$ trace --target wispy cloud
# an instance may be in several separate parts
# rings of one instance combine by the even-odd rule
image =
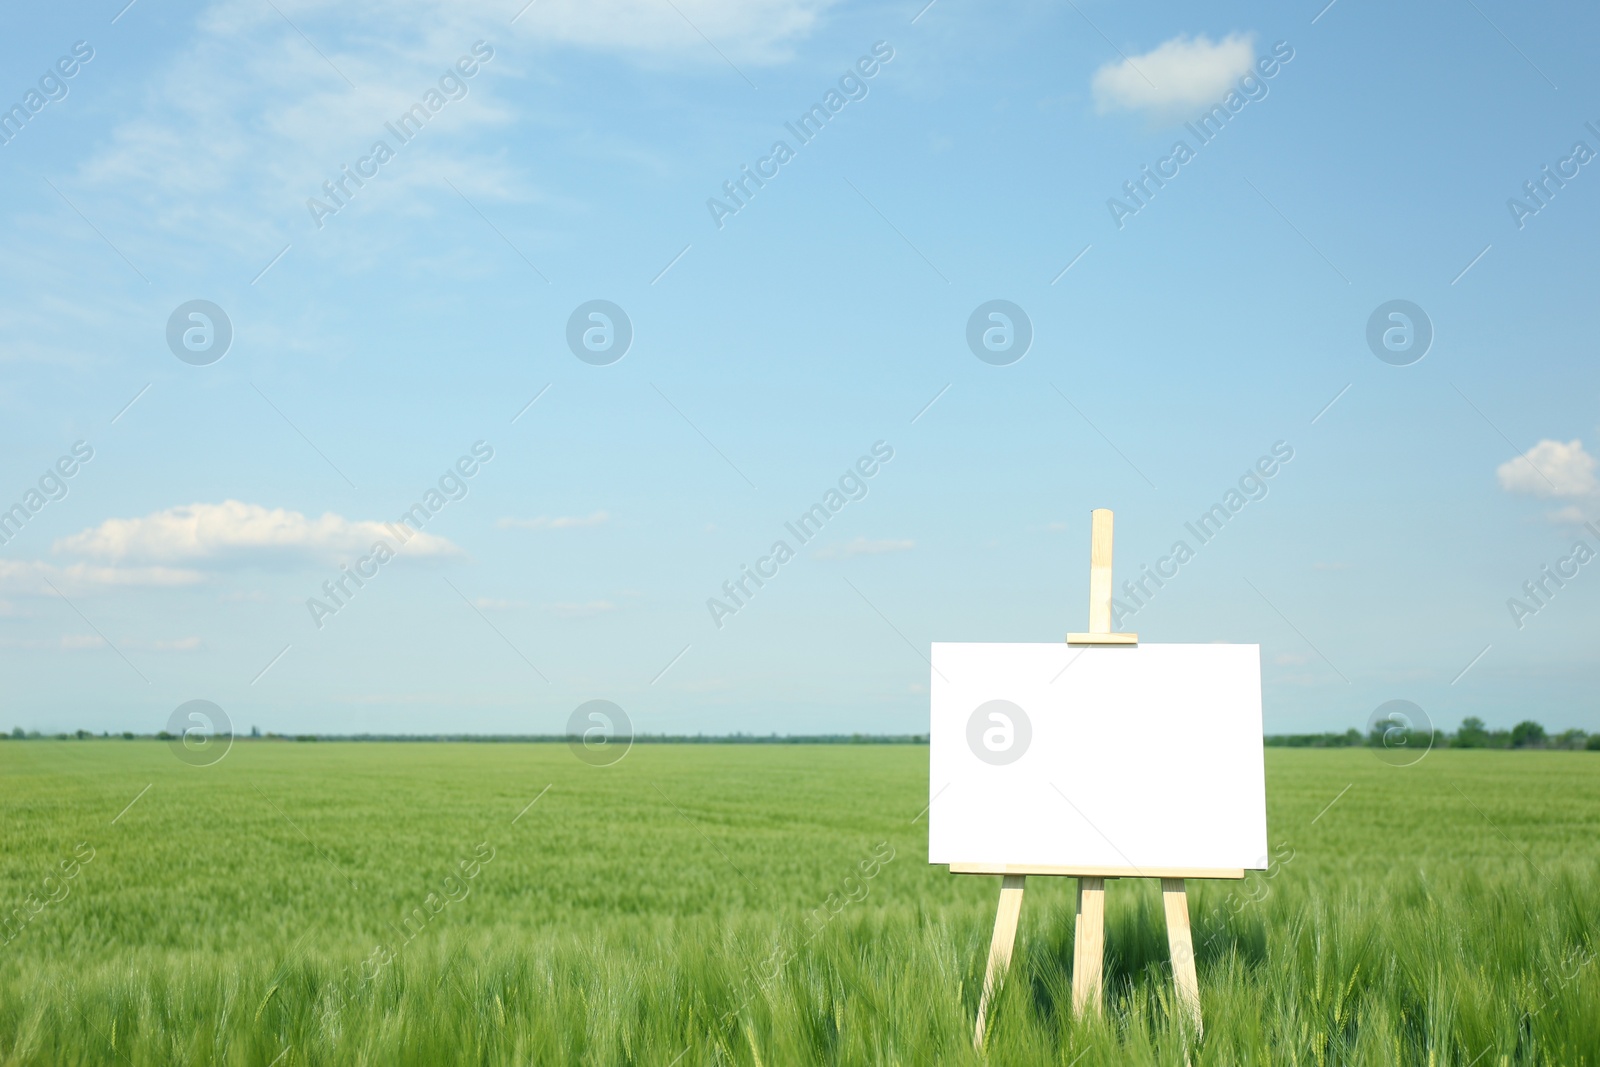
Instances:
[[[495,524],[496,528],[503,529],[550,530],[588,528],[602,525],[609,521],[609,514],[604,511],[597,511],[587,516],[566,516],[525,518],[505,517],[498,519]]]
[[[197,585],[206,579],[196,570],[158,566],[108,566],[79,563],[61,567],[44,561],[0,560],[0,589],[9,593],[37,596],[55,596],[57,590],[70,594],[76,592],[94,592],[127,587],[180,587]]]
[[[535,41],[565,43],[604,51],[653,55],[675,53],[700,63],[718,63],[720,53],[740,62],[777,63],[790,58],[792,45],[810,34],[834,0],[675,0],[670,5],[651,0],[540,0],[517,23],[518,30]]]
[[[579,620],[592,618],[618,610],[611,601],[599,600],[586,603],[557,603],[549,605],[550,612],[559,618],[569,620]]]
[[[874,540],[859,536],[851,541],[826,545],[812,554],[815,559],[840,559],[909,551],[915,549],[915,541],[907,539],[890,539]]]
[[[199,650],[203,645],[203,640],[197,635],[167,640],[150,640],[134,639],[125,643],[125,647],[137,650],[165,652],[187,652]]]
[[[512,610],[527,607],[527,602],[515,600],[481,597],[473,600],[473,605],[481,610],[490,611],[499,611]]]
[[[1568,505],[1547,513],[1547,519],[1551,522],[1564,525],[1581,526],[1591,521],[1591,516],[1577,505]]]
[[[0,648],[6,648],[33,651],[65,651],[69,652],[99,650],[108,646],[103,636],[92,633],[61,634],[53,638],[0,638]],[[186,637],[172,640],[151,640],[131,639],[120,642],[121,648],[150,652],[185,652],[197,650],[203,645],[200,637]]]

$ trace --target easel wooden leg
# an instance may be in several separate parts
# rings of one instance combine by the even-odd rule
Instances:
[[[1162,879],[1161,883],[1168,937],[1178,1005],[1192,1022],[1197,1034],[1202,1031],[1202,1022],[1198,983],[1194,957],[1185,881],[1181,879]]]
[[[1075,927],[1072,990],[1074,1013],[1081,1016],[1087,1007],[1099,1015],[1102,1011],[1102,977],[1104,946],[1104,901],[1105,879],[1097,877],[1080,877],[1078,881]]]
[[[975,1028],[974,1043],[976,1048],[982,1049],[989,1006],[995,989],[1009,966],[1024,893],[1026,877],[1018,875],[1004,875]]]

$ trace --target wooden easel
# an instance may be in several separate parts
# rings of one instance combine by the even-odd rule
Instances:
[[[1077,888],[1072,986],[1074,1013],[1102,1012],[1102,977],[1104,946],[1104,899],[1106,879],[1122,877],[1153,877],[1160,878],[1177,1001],[1198,1035],[1202,1027],[1198,983],[1194,960],[1185,880],[1191,878],[1243,879],[1243,869],[1149,869],[1109,867],[1087,868],[951,863],[950,873],[1002,875],[1002,885],[975,1028],[974,1044],[982,1050],[991,999],[1010,963],[1026,880],[1028,875],[1076,877]],[[1067,634],[1068,645],[1137,645],[1137,633],[1112,633],[1112,592],[1113,512],[1097,508],[1092,513],[1091,561],[1088,632]]]

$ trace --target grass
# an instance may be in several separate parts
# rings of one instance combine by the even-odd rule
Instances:
[[[1365,750],[1267,750],[1269,826],[1276,864],[1242,883],[1190,884],[1206,1030],[1202,1040],[1184,1031],[1173,1009],[1158,891],[1140,880],[1109,883],[1105,1018],[1071,1017],[1072,882],[1030,879],[1013,970],[996,1004],[985,1057],[971,1049],[971,1032],[999,879],[954,876],[926,864],[927,748],[908,746],[638,746],[615,767],[587,767],[560,745],[238,743],[221,764],[190,768],[157,742],[31,741],[0,744],[0,909],[30,917],[0,950],[0,1064],[681,1064],[901,1063],[1096,1064],[1588,1064],[1600,1062],[1600,893],[1595,844],[1600,826],[1600,756],[1579,752],[1436,751],[1414,767],[1389,767]]]

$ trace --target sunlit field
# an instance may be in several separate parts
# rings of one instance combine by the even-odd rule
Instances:
[[[0,743],[4,933],[0,962],[0,1064],[632,1064],[953,1063],[1042,1064],[1579,1064],[1600,1062],[1600,876],[1600,753],[1436,751],[1412,767],[1387,766],[1366,749],[1266,751],[1272,869],[1241,882],[1191,883],[1190,898],[1205,1019],[1203,1038],[1186,1032],[1173,1008],[1159,896],[1153,884],[1126,880],[1108,885],[1106,1016],[1075,1021],[1070,1010],[1073,885],[1069,879],[1030,879],[1012,972],[996,1003],[985,1052],[972,1049],[972,1032],[999,879],[952,876],[926,861],[927,748],[908,745],[638,745],[617,765],[591,768],[562,745],[238,742],[220,764],[187,767],[159,741],[27,741]]]

